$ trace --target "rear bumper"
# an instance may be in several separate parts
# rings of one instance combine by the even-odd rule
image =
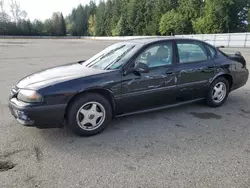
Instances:
[[[237,73],[234,78],[233,80],[233,84],[231,90],[232,91],[242,87],[245,86],[249,78],[249,70],[247,69],[245,69],[245,71]]]
[[[14,117],[15,117],[18,122],[25,126],[41,128],[57,128],[62,127],[64,119],[65,110],[67,105],[65,104],[55,105],[31,106],[21,102],[14,98],[12,98],[9,102],[9,107],[10,111]]]

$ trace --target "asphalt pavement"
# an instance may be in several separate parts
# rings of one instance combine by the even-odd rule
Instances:
[[[131,116],[115,119],[103,133],[94,137],[84,138],[79,137],[64,129],[55,129],[41,130],[34,128],[22,127],[9,113],[7,100],[11,88],[23,77],[34,72],[50,67],[89,58],[93,55],[112,43],[114,41],[72,40],[6,40],[0,39],[0,188],[7,188],[91,188],[107,187],[122,188],[160,188],[164,187],[175,188],[250,188],[250,141],[249,137],[250,129],[250,81],[242,88],[231,93],[227,101],[222,107],[214,109],[199,103],[152,113]],[[236,51],[241,51],[248,61],[248,65],[250,68],[250,49],[222,49],[233,54]]]

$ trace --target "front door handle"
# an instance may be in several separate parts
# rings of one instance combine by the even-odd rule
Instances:
[[[171,72],[166,72],[167,75],[173,75],[175,73]]]
[[[171,69],[165,72],[167,73],[165,74],[169,75],[173,75],[174,74],[174,70]]]

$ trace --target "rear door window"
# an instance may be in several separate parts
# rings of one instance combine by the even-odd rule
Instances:
[[[177,41],[177,45],[179,57],[179,61],[182,65],[184,63],[188,63],[199,62],[204,61],[208,59],[207,51],[205,47],[202,43],[198,42],[188,41],[187,42],[181,41]]]

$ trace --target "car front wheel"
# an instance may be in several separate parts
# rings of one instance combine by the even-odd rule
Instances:
[[[67,119],[68,117],[68,127],[76,134],[82,136],[92,136],[100,133],[106,128],[110,121],[112,117],[112,108],[107,99],[100,95],[95,93],[91,93],[81,96],[74,100],[69,109]]]
[[[224,104],[225,101],[227,100],[229,92],[229,83],[227,79],[223,77],[219,77],[221,78],[217,78],[211,85],[208,92],[207,97],[207,105],[211,106],[212,107],[218,107]]]

